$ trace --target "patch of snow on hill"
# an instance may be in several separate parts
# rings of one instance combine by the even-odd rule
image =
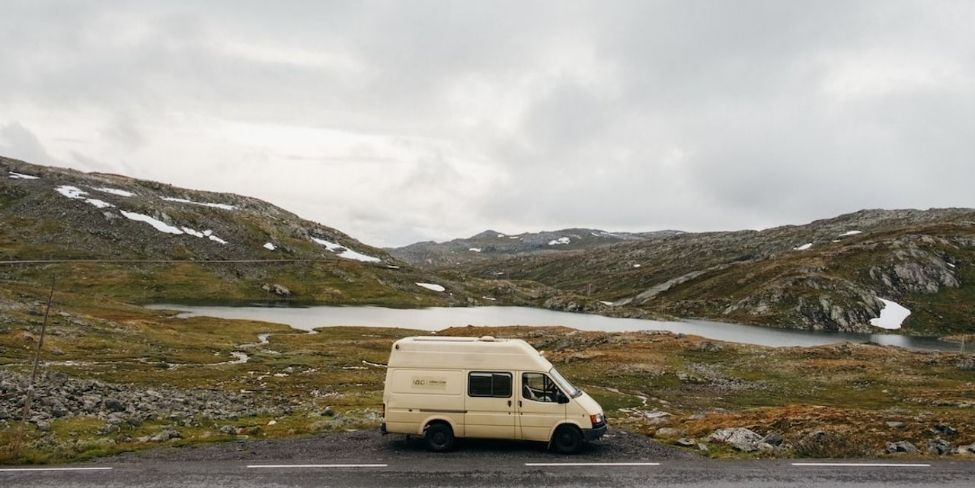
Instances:
[[[269,242],[268,242],[263,245],[263,247],[266,249],[270,251],[274,251],[276,248],[273,243]]]
[[[39,177],[32,175],[25,174],[19,173],[12,171],[8,171],[9,175],[9,178],[14,179],[19,179],[32,180],[39,179]]]
[[[881,312],[879,317],[870,320],[871,325],[886,329],[899,329],[904,320],[911,314],[910,310],[892,301],[880,298],[877,298],[885,305]]]
[[[633,264],[633,268],[640,268],[641,266],[641,264]]]
[[[184,232],[188,234],[199,238],[203,238],[204,234],[203,233],[187,227],[181,227],[181,228]]]
[[[433,291],[440,292],[445,292],[446,288],[438,284],[415,282],[416,285]]]
[[[228,242],[214,235],[209,235],[208,238],[212,241],[214,241],[224,245]]]
[[[951,263],[945,263],[951,268],[956,268],[956,265],[955,265]]]
[[[76,200],[82,200],[89,204],[99,208],[105,208],[114,207],[113,204],[97,199],[89,198],[87,197],[88,193],[76,187],[68,185],[63,185],[56,188],[54,190],[68,198]]]
[[[119,196],[126,197],[130,197],[135,196],[135,193],[120,189],[107,187],[101,187],[93,189],[97,191]]]
[[[807,243],[800,246],[794,248],[794,250],[799,251],[803,251],[808,250],[812,247],[813,243]]]
[[[491,301],[495,301],[498,299],[491,297],[485,296],[481,296],[481,298],[487,300]]]
[[[855,235],[860,234],[863,232],[859,230],[850,230],[852,231],[848,231],[842,234],[840,234],[840,237]]]
[[[366,255],[347,248],[337,243],[317,238],[312,237],[313,241],[325,247],[330,251],[338,254],[339,257],[365,262],[379,262],[382,261],[378,258]]]
[[[613,302],[607,301],[600,301],[601,304],[608,306],[612,306],[614,305]]]
[[[505,234],[499,234],[501,233],[497,234],[497,238],[502,238],[506,237]]]
[[[198,202],[186,199],[171,197],[159,197],[163,200],[173,202],[209,207],[227,210],[234,210],[237,208],[235,206],[227,204],[216,203],[202,202]]]
[[[481,248],[475,248],[471,247],[473,248],[469,248],[469,251],[472,252],[480,253],[481,252]]]
[[[549,241],[548,244],[549,246],[560,245],[566,245],[570,243],[570,238],[566,237],[560,237],[560,238],[553,240]]]
[[[122,215],[131,220],[144,222],[150,225],[160,232],[181,235],[185,233],[178,228],[167,224],[152,217],[138,213],[121,210]]]

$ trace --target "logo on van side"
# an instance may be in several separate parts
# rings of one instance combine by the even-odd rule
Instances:
[[[445,377],[419,376],[414,376],[412,379],[412,384],[414,388],[442,390],[446,389],[447,382]]]

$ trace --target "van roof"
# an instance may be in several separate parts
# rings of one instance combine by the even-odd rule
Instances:
[[[451,337],[422,336],[403,338],[394,343],[389,360],[389,367],[441,369],[547,371],[552,368],[551,363],[529,344],[521,339],[498,339],[490,336],[478,337]]]

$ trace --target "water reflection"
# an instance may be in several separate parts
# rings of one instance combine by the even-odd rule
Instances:
[[[582,330],[615,332],[622,331],[657,330],[696,335],[723,341],[773,346],[813,346],[847,341],[861,343],[869,342],[921,350],[959,351],[962,346],[927,337],[912,337],[893,334],[865,334],[818,332],[769,328],[698,320],[676,321],[662,321],[606,317],[598,315],[562,312],[534,308],[497,306],[445,308],[395,309],[371,306],[270,307],[262,306],[198,306],[160,304],[148,306],[154,309],[183,310],[182,316],[208,316],[230,319],[241,319],[282,323],[304,330],[327,326],[350,326],[395,327],[432,331],[454,326],[476,325],[481,326],[527,325],[536,326],[560,325]]]

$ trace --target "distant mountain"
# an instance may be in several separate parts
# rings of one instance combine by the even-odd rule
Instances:
[[[695,317],[779,327],[863,332],[880,330],[870,325],[886,306],[882,298],[904,306],[912,312],[903,323],[903,332],[924,335],[975,332],[975,209],[937,209],[929,210],[866,210],[804,225],[779,227],[760,231],[684,233],[652,239],[620,240],[610,245],[577,249],[571,252],[523,253],[496,260],[468,260],[448,271],[463,276],[537,282],[555,288],[562,293],[545,300],[544,307],[630,316],[660,316]]]
[[[482,264],[521,255],[552,253],[590,249],[630,241],[646,241],[681,234],[680,231],[669,230],[643,233],[609,232],[597,229],[571,228],[562,230],[515,234],[507,234],[489,229],[468,238],[457,239],[440,243],[430,241],[415,243],[404,247],[388,249],[389,254],[412,265],[432,269],[450,268],[460,265]]]
[[[259,199],[232,194],[199,191],[111,174],[89,173],[36,165],[0,156],[0,260],[92,259],[97,260],[177,260],[173,263],[79,263],[0,267],[0,278],[15,282],[36,282],[42,276],[56,274],[61,287],[109,294],[143,302],[166,300],[197,301],[240,301],[266,298],[331,303],[371,303],[395,305],[444,305],[466,303],[471,296],[480,297],[481,293],[469,293],[464,283],[450,283],[433,273],[412,268],[381,249],[371,247],[334,228],[312,222]],[[309,262],[193,264],[217,260],[314,260]],[[415,283],[435,283],[447,288],[441,293]]]

